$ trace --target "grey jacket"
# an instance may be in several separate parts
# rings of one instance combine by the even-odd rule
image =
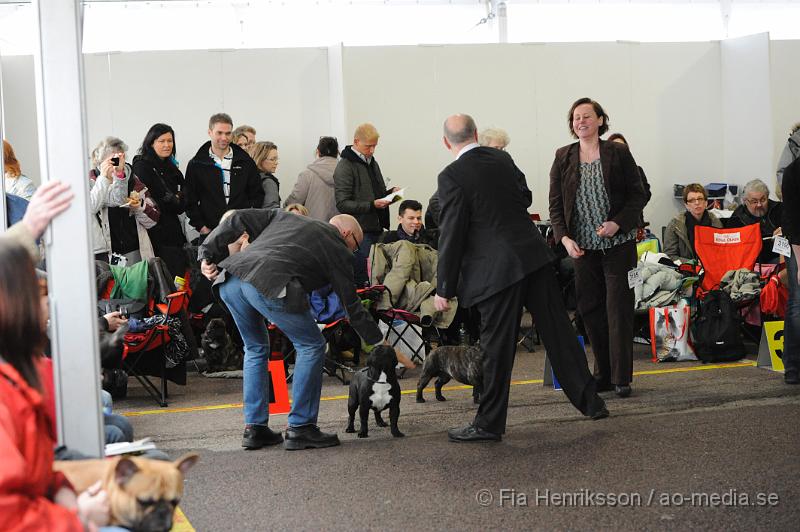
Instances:
[[[365,233],[369,232],[373,233],[380,232],[389,228],[389,216],[388,209],[376,209],[373,202],[387,194],[385,182],[378,164],[373,156],[369,166],[359,158],[357,154],[350,146],[346,146],[334,172],[336,206],[341,213],[349,214],[355,217]],[[374,173],[378,190],[377,195],[370,174],[371,169]]]
[[[664,251],[672,261],[678,260],[683,261],[698,259],[689,239],[686,224],[684,211],[674,217],[669,223],[665,230],[664,243]],[[712,227],[721,228],[723,227],[721,220],[711,212],[707,212],[711,220]]]
[[[297,291],[301,292],[305,310],[297,308],[297,312],[308,312],[307,294],[329,284],[339,297],[355,330],[370,345],[381,341],[383,335],[356,295],[353,276],[353,255],[335,227],[329,224],[276,209],[240,209],[223,221],[208,235],[199,249],[198,260],[206,259],[253,286],[266,298],[277,298],[285,288],[287,309],[298,302]],[[228,256],[228,246],[246,231],[250,237],[250,244],[244,251]]]
[[[284,207],[290,204],[296,203],[304,205],[308,210],[311,218],[326,222],[339,213],[336,205],[334,181],[334,174],[337,164],[337,159],[333,157],[321,157],[308,165],[306,169],[299,174],[297,182],[292,191],[284,202]]]
[[[264,200],[261,208],[280,208],[279,182],[273,174],[268,174],[260,171],[260,176],[262,187],[264,191]]]

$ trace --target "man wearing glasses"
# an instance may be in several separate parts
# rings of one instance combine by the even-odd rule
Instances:
[[[267,377],[267,363],[270,351],[265,318],[275,325],[290,339],[297,351],[292,390],[292,403],[284,445],[287,450],[339,446],[338,435],[321,432],[317,425],[326,343],[309,309],[308,294],[329,284],[347,311],[351,325],[366,343],[372,345],[382,342],[382,334],[357,297],[354,287],[352,260],[362,243],[363,233],[357,221],[350,215],[337,215],[327,223],[275,209],[243,209],[222,220],[198,249],[202,273],[218,287],[220,296],[230,311],[244,341],[243,387],[245,427],[242,446],[249,450],[284,442],[284,437],[268,428],[269,383]],[[250,244],[242,251],[229,255],[228,245],[237,241],[246,232]],[[225,270],[225,276],[218,275],[221,269]]]
[[[745,184],[743,192],[743,204],[736,209],[726,223],[726,227],[734,228],[754,224],[759,224],[763,242],[762,249],[757,262],[764,264],[775,264],[779,262],[780,255],[773,252],[772,237],[782,235],[782,203],[769,199],[769,189],[763,181],[756,179]]]

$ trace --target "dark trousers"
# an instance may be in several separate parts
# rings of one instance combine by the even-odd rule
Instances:
[[[596,384],[589,370],[585,354],[570,323],[552,267],[548,265],[528,275],[524,279],[476,304],[481,316],[481,346],[484,353],[484,388],[474,425],[493,433],[500,434],[505,433],[511,374],[515,356],[521,316],[523,306],[531,312],[557,378],[571,403],[585,415],[592,415],[605,405],[596,392]]]
[[[598,250],[585,250],[585,254],[575,262],[577,306],[590,341],[595,360],[594,376],[599,382],[627,385],[633,380],[633,364],[634,294],[632,289],[628,287],[628,272],[636,266],[637,257],[635,241],[630,241],[604,251]]]
[[[364,232],[363,240],[360,244],[359,249],[354,255],[354,278],[356,286],[360,288],[369,283],[368,264],[370,249],[373,244],[379,242],[382,232]]]

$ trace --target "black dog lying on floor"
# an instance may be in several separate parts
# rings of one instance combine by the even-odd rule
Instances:
[[[359,411],[360,423],[359,438],[368,438],[368,430],[367,426],[370,408],[374,411],[376,424],[381,427],[387,426],[381,415],[381,411],[389,408],[389,413],[392,437],[403,437],[397,426],[400,411],[399,406],[401,396],[399,383],[395,371],[398,361],[395,351],[391,346],[380,345],[375,347],[368,357],[364,368],[353,375],[350,382],[348,405],[349,418],[346,433],[355,433],[354,422],[356,410]]]
[[[420,403],[425,402],[422,394],[424,389],[432,378],[436,377],[435,388],[436,399],[440,401],[446,400],[441,391],[443,386],[453,378],[459,382],[473,386],[473,399],[475,404],[479,403],[479,399],[483,383],[483,353],[479,347],[465,345],[455,345],[451,346],[440,346],[426,356],[418,383],[416,401]]]
[[[229,370],[241,370],[243,365],[243,354],[234,344],[226,329],[226,325],[223,319],[219,318],[210,319],[205,331],[201,334],[201,344],[203,349],[203,353],[208,365],[207,373],[211,373]]]

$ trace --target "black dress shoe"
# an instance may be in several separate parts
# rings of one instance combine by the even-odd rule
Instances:
[[[784,376],[784,380],[785,384],[794,385],[800,384],[800,373],[796,370],[785,370]]]
[[[630,385],[616,385],[615,388],[615,394],[621,398],[625,398],[629,396],[630,396],[632,390]]]
[[[324,433],[315,425],[307,425],[299,427],[288,427],[285,434],[284,449],[289,450],[299,450],[311,448],[323,448],[341,445],[336,433]]]
[[[280,433],[275,432],[265,425],[246,425],[245,428],[242,441],[242,447],[249,450],[261,448],[265,446],[275,445],[283,442],[283,438]]]
[[[501,441],[501,435],[489,432],[482,429],[471,424],[461,428],[454,428],[449,430],[448,433],[449,440],[453,442],[471,442],[494,441],[496,442]]]
[[[598,420],[603,419],[609,417],[609,412],[605,406],[591,414],[589,414],[589,417],[593,420]]]

